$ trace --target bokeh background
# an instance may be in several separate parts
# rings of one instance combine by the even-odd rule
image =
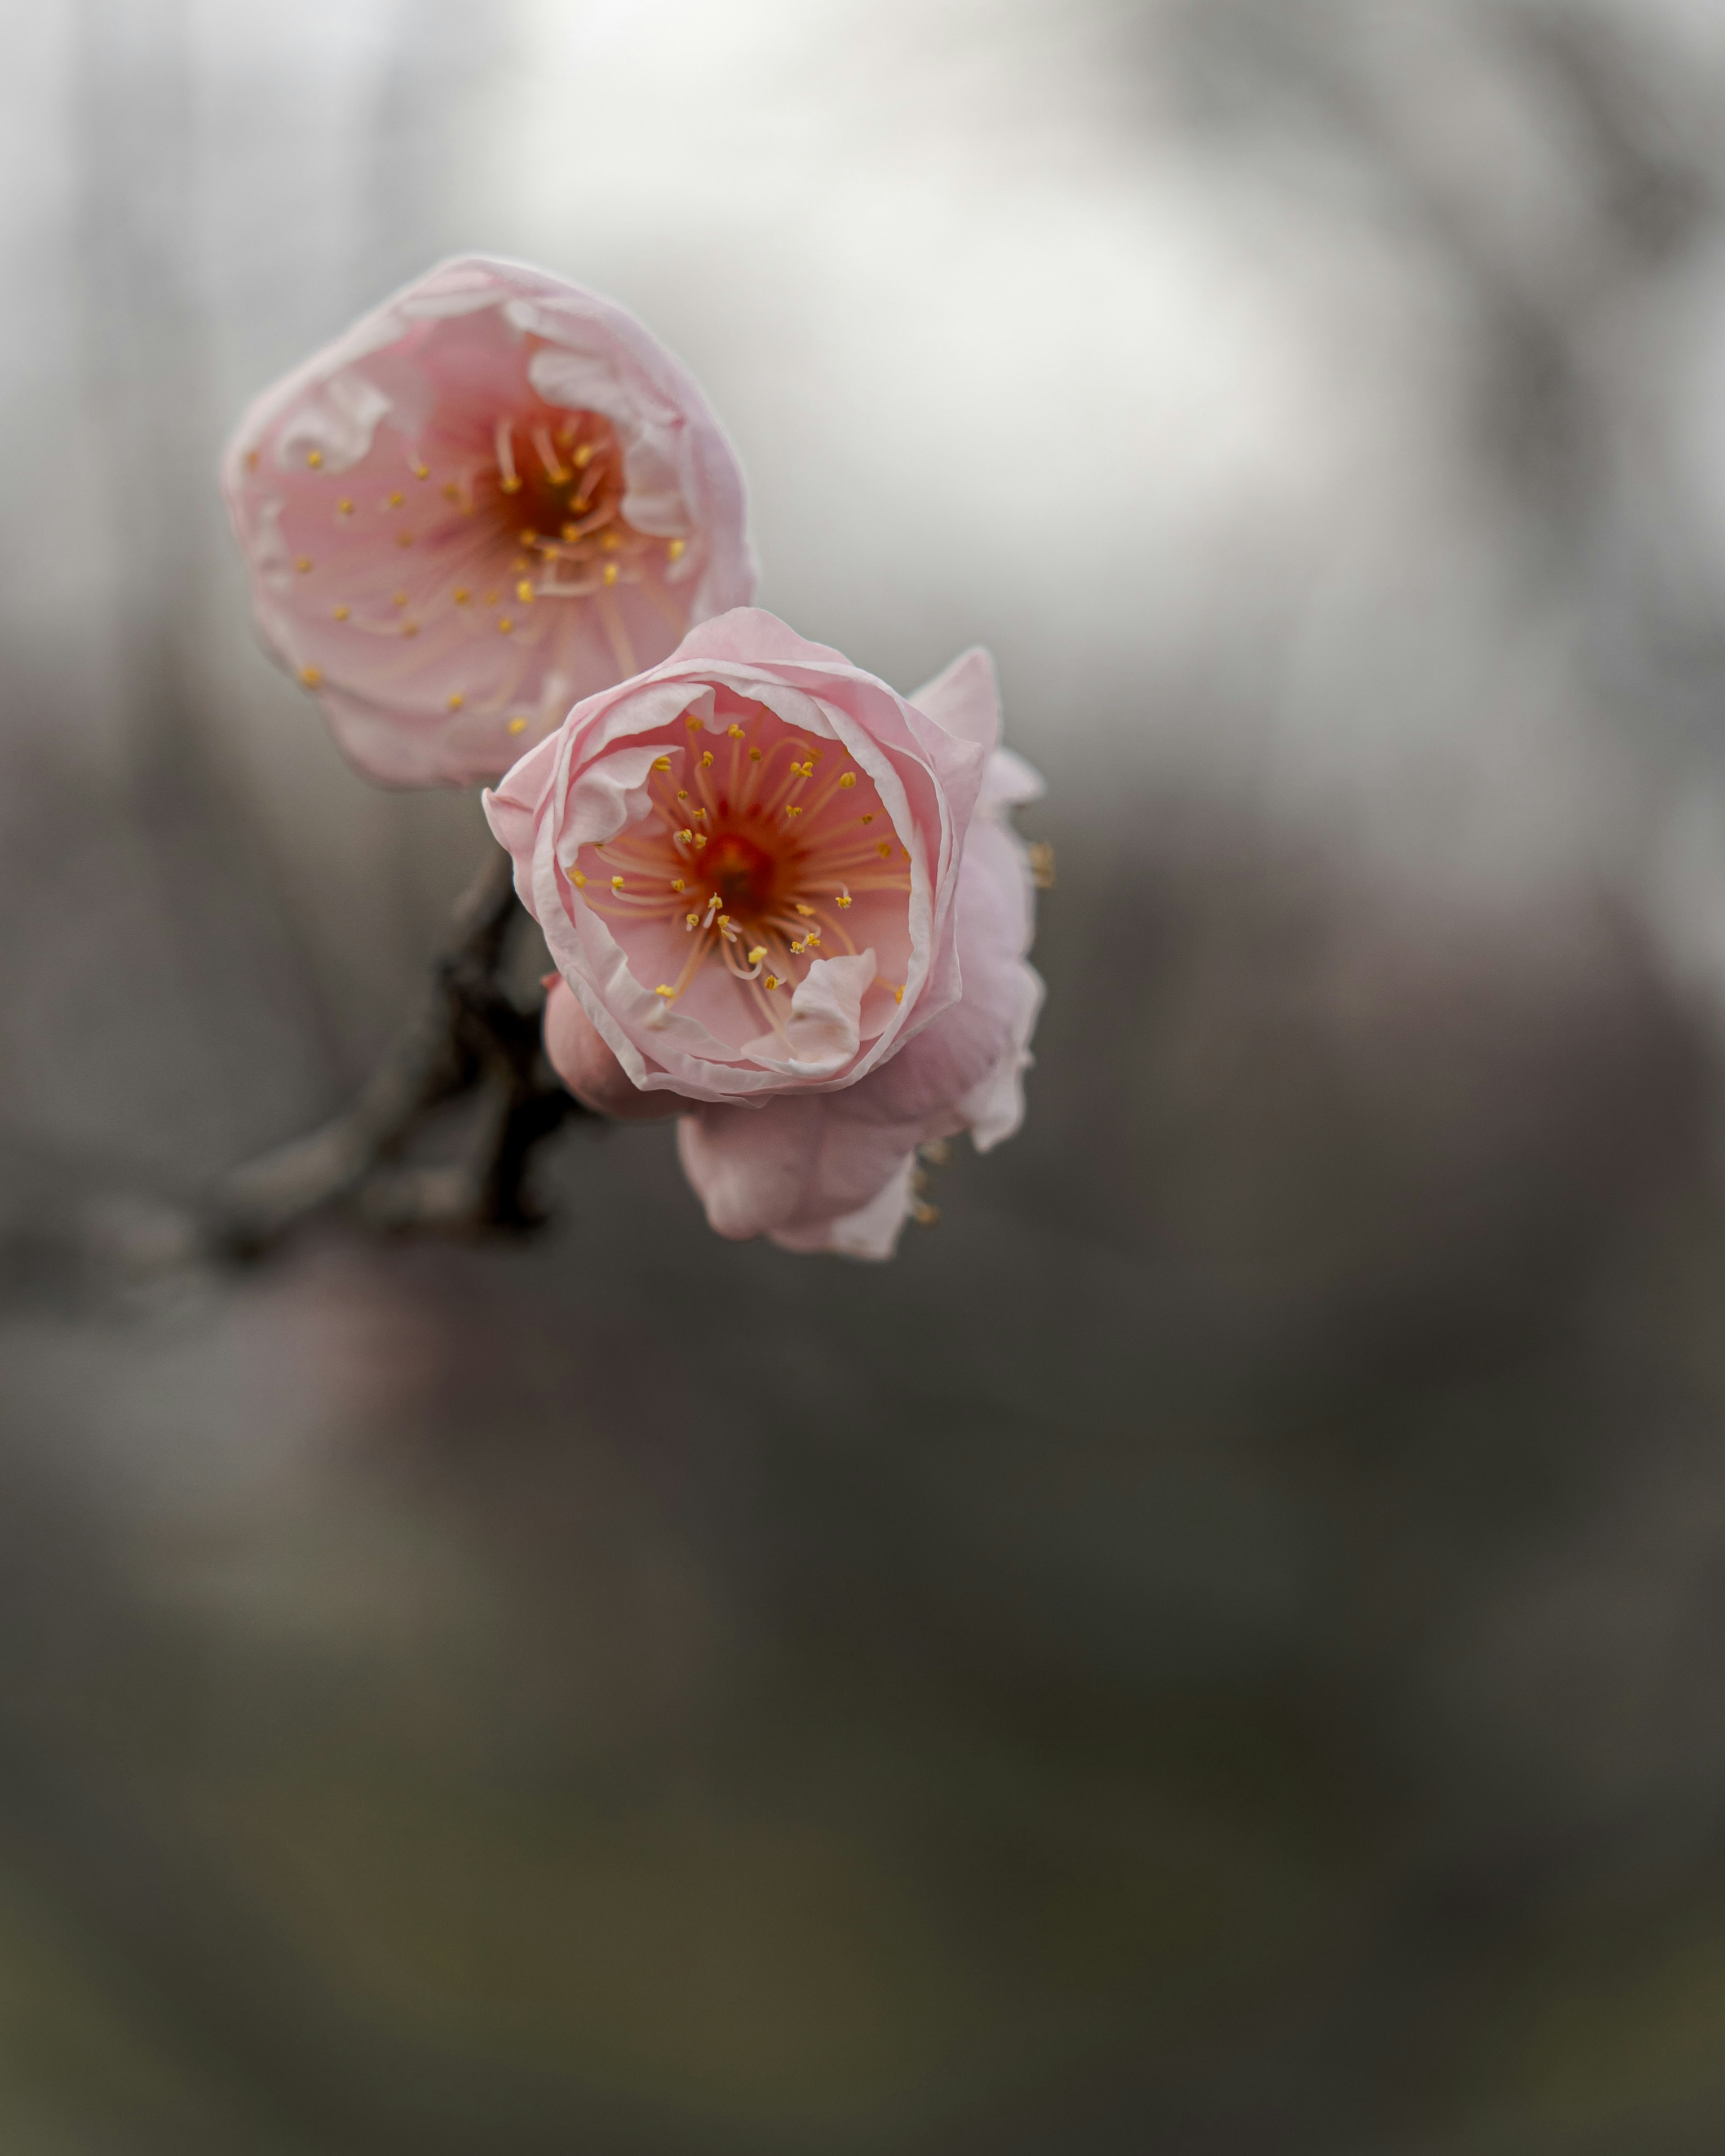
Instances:
[[[1616,2156],[1725,2146],[1725,16],[1717,0],[3,0],[0,140],[0,2144],[24,2156]],[[941,1224],[876,1270],[711,1238],[658,1131],[566,1133],[547,1172],[556,1224],[528,1241],[394,1243],[327,1224],[249,1270],[177,1264],[177,1219],[222,1171],[330,1113],[388,1042],[487,842],[473,798],[369,790],[253,642],[213,465],[244,400],[398,281],[467,247],[536,259],[633,306],[701,376],[749,471],[766,604],[907,689],[974,639],[999,656],[1011,738],[1050,780],[1025,828],[1058,848],[1037,953],[1050,988],[1022,1136],[940,1172]]]

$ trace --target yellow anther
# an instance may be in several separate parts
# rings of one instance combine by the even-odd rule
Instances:
[[[454,481],[445,482],[441,490],[445,499],[453,503],[459,501],[459,490]]]
[[[621,891],[624,887],[624,878],[620,875],[614,875],[611,879],[611,886],[614,891]]]
[[[685,880],[680,877],[673,880],[670,887],[674,893],[682,893],[685,889]]]
[[[345,517],[352,516],[355,510],[355,504],[352,499],[344,497],[337,502],[338,513]]]
[[[839,785],[841,789],[848,790],[853,788],[856,783],[856,774],[853,772],[847,772],[839,778]]]
[[[599,543],[603,552],[614,552],[618,550],[621,542],[619,536],[614,530],[608,528],[601,533]]]
[[[698,927],[700,919],[699,912],[692,911],[685,914],[685,925],[688,930],[691,932]]]
[[[246,452],[244,461],[245,469],[249,471],[255,471],[258,466],[260,453],[254,448]]]
[[[506,730],[511,736],[516,736],[526,731],[528,721],[525,716],[516,716],[509,721]]]
[[[568,871],[570,879],[578,888],[584,888],[587,881],[585,875],[577,869],[572,867]]]
[[[685,549],[685,543],[681,538],[673,538],[668,542],[667,552],[668,559],[674,562],[680,558]]]
[[[411,638],[418,634],[418,624],[410,622],[404,622],[402,626],[401,633],[404,638]]]
[[[890,858],[891,851],[891,842],[883,840],[877,844],[876,851],[883,860]]]
[[[670,757],[661,756],[655,760],[653,768],[657,771],[667,773],[671,769]]]
[[[447,700],[447,705],[449,711],[455,711],[462,708],[465,700],[463,693],[458,690],[450,693]]]
[[[835,902],[841,910],[849,909],[853,902],[850,895],[846,894],[839,896]]]
[[[397,535],[397,543],[398,547],[404,548],[410,547],[414,542],[414,536],[412,531],[404,530]]]
[[[524,578],[516,584],[516,594],[519,602],[524,605],[531,603],[535,596],[534,588],[531,582]]]
[[[788,803],[786,807],[786,813],[788,817],[793,817],[803,813],[801,805],[794,803]]]
[[[694,835],[693,830],[685,826],[675,834],[685,842],[692,841]]]
[[[865,826],[872,823],[875,819],[873,812],[870,812],[860,818],[861,824]]]
[[[747,954],[747,960],[749,964],[753,965],[760,963],[767,954],[766,947],[757,945],[749,949]]]
[[[717,916],[718,925],[721,929],[727,929],[733,925],[730,916],[722,912]]]
[[[457,587],[452,593],[453,603],[464,607],[471,602],[471,591],[466,587]]]
[[[655,989],[655,993],[668,1001],[674,998],[675,992],[672,987],[661,983]]]
[[[763,986],[769,991],[777,989],[780,984],[777,977],[768,973],[764,978]]]
[[[321,685],[323,678],[321,670],[315,665],[306,665],[301,669],[300,677],[303,685],[315,690]]]
[[[906,988],[903,984],[895,988],[893,991],[894,998],[896,1003],[901,1005],[905,996]]]
[[[706,836],[700,833],[694,833],[692,836],[692,843],[696,850],[704,850],[708,842]]]
[[[592,459],[595,452],[593,445],[589,443],[583,443],[573,451],[572,461],[578,470],[584,470]]]
[[[818,929],[809,931],[805,939],[806,945],[812,948],[819,945],[821,939],[820,932]]]
[[[689,797],[687,788],[678,788],[676,792],[676,798],[679,802],[686,802]]]
[[[497,626],[499,633],[507,634],[511,633],[515,625],[511,619],[504,616],[498,620]]]
[[[404,501],[404,495],[401,491],[398,490],[390,494],[387,499],[386,506],[392,508],[399,507]]]
[[[333,608],[333,618],[338,622],[346,621],[350,617],[350,608],[345,604],[339,604]]]
[[[398,590],[392,594],[392,603],[398,608],[404,608],[408,603],[409,594],[404,591]]]
[[[702,752],[701,763],[703,768],[711,767],[714,762],[714,756],[712,752],[708,751]]]
[[[521,531],[519,536],[519,543],[525,547],[534,548],[539,542],[539,534],[530,527]],[[517,573],[529,566],[526,560],[517,557],[512,563],[512,569]]]
[[[793,940],[789,946],[792,955],[802,955],[805,948],[805,943],[801,940]]]
[[[307,451],[306,461],[308,467],[315,470],[321,468],[324,460],[321,451],[315,447]]]
[[[702,724],[701,718],[695,715],[689,715],[685,720],[685,726],[691,732],[700,731]]]
[[[727,730],[730,738],[741,739],[744,737],[744,730],[739,724],[732,723]]]
[[[422,462],[416,461],[412,466],[413,475],[418,480],[424,480],[429,478],[429,468]]]
[[[521,482],[518,475],[511,475],[501,479],[500,483],[501,490],[508,495],[512,495],[521,490]]]
[[[814,909],[808,905],[798,902],[795,906],[795,911],[799,914],[806,917],[812,917]]]
[[[758,762],[762,760],[762,751],[757,747],[751,747],[749,752],[750,760]]]
[[[295,561],[295,569],[301,573],[310,572],[314,565],[311,557],[305,556],[300,556]]]
[[[691,813],[692,820],[700,820],[704,819],[707,812],[704,807],[695,808]]]
[[[602,582],[605,587],[613,587],[618,583],[619,574],[618,565],[613,562],[605,565],[603,574]]]
[[[579,539],[580,532],[578,525],[572,522],[567,522],[561,528],[561,537],[565,543],[573,544]]]

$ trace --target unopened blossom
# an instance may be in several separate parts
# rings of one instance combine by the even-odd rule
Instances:
[[[388,784],[460,783],[496,776],[579,701],[666,656],[692,624],[747,601],[752,588],[740,470],[716,420],[687,372],[630,315],[543,271],[471,256],[446,263],[401,292],[259,398],[240,422],[223,460],[223,488],[250,569],[257,618],[268,644],[318,698],[344,750],[363,772]]]
[[[910,699],[759,610],[739,609],[694,629],[669,660],[583,702],[485,798],[486,811],[558,968],[545,1017],[547,1051],[567,1084],[593,1106],[626,1116],[680,1114],[680,1155],[716,1230],[732,1238],[767,1234],[788,1248],[885,1257],[913,1204],[916,1148],[965,1129],[985,1148],[1015,1130],[1041,984],[1024,959],[1032,932],[1031,877],[1005,811],[1040,791],[1034,773],[1000,747],[998,691],[988,654],[973,650]]]

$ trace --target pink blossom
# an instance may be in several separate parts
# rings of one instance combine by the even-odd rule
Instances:
[[[317,696],[345,752],[370,777],[393,784],[460,783],[495,776],[578,701],[665,657],[693,624],[748,600],[752,587],[740,470],[719,425],[687,372],[628,313],[543,271],[471,256],[446,263],[401,292],[257,400],[242,419],[223,460],[223,489],[250,567],[257,619],[271,648]]]
[[[916,1147],[968,1128],[984,1149],[1015,1130],[1041,984],[1026,962],[1034,905],[1024,855],[1005,811],[1040,791],[1029,767],[999,747],[999,695],[988,654],[973,649],[910,700],[762,612],[740,608],[692,630],[673,656],[634,680],[592,696],[485,797],[493,831],[514,857],[517,892],[540,923],[562,978],[547,1001],[547,1051],[567,1084],[592,1106],[628,1116],[680,1113],[680,1156],[716,1231],[736,1239],[766,1233],[788,1249],[888,1256],[909,1209]]]

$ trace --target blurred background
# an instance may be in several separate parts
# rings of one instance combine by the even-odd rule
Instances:
[[[30,2156],[583,2152],[583,2156],[1672,2156],[1725,2146],[1725,19],[1719,0],[3,0],[0,114],[0,2145]],[[334,1110],[410,1009],[450,906],[488,846],[474,798],[372,791],[254,644],[213,468],[245,399],[402,280],[464,248],[539,260],[632,306],[702,379],[749,472],[765,604],[908,690],[974,639],[999,656],[1010,737],[1050,781],[1025,829],[1059,851],[1036,955],[1050,987],[1021,1137],[939,1173],[940,1224],[879,1270],[726,1245],[707,1235],[660,1130],[566,1132],[547,1168],[556,1224],[528,1241],[391,1243],[330,1224],[228,1275],[141,1263],[219,1173]]]

